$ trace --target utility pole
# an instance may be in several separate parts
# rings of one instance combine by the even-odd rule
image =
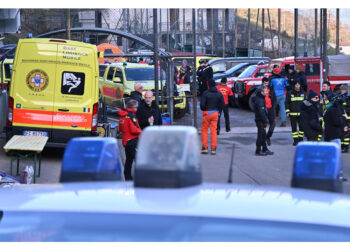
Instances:
[[[146,34],[148,34],[149,24],[149,19],[148,21],[149,17],[149,10],[150,9],[146,8]]]
[[[323,58],[323,10],[324,9],[320,8],[320,55],[322,61]]]
[[[162,39],[162,9],[159,9],[159,46],[161,47],[163,46]]]
[[[259,10],[260,10],[258,7],[257,19],[256,23],[255,36],[255,43],[257,40],[257,32],[259,17]],[[253,58],[255,55],[255,48],[253,51]]]
[[[265,17],[264,8],[262,8],[262,57],[264,57],[264,37],[265,21]]]
[[[183,44],[182,48],[183,46],[183,53],[185,50],[186,34],[186,32],[185,28],[186,30],[185,22],[185,8],[183,8],[183,38],[182,40]]]
[[[278,12],[278,56],[280,59],[281,55],[281,40],[282,40],[280,35],[281,27],[281,10],[279,7]]]
[[[155,100],[157,105],[159,105],[159,92],[158,73],[158,37],[157,22],[158,24],[157,15],[157,9],[153,9],[153,25],[154,43],[154,70],[155,88]],[[148,9],[147,10],[148,12]]]
[[[340,54],[339,43],[339,8],[337,8],[336,11],[336,53],[337,55]]]
[[[197,93],[196,74],[196,32],[196,26],[195,9],[192,9],[192,28],[193,40],[192,38],[193,46],[193,58],[194,62],[193,67],[193,85],[192,83],[193,89],[193,104],[194,122],[194,127],[196,128],[198,127],[197,120]]]
[[[225,9],[222,9],[222,57],[225,57]]]
[[[271,41],[272,45],[273,58],[275,58],[275,55],[274,42],[272,31],[271,20],[270,16],[270,12],[269,9],[267,9],[269,22],[270,32]]]
[[[203,13],[203,7],[201,10],[201,37],[202,47],[203,45],[205,49],[206,45],[205,47],[204,37],[204,28]]]
[[[123,9],[123,28],[124,32],[127,32],[127,22],[126,9]],[[123,38],[123,53],[127,53],[127,39],[125,38]]]
[[[235,22],[235,47],[234,47],[237,52],[238,42],[238,28],[237,21],[238,23],[237,19],[238,21],[237,14],[237,8],[235,8],[235,20],[234,18]],[[236,57],[236,52],[235,55]]]
[[[326,8],[322,10],[323,18],[323,63],[325,71],[324,73],[325,73],[323,78],[325,82],[327,80],[328,70],[327,50],[327,10]]]
[[[294,10],[294,51],[295,69],[296,67],[296,59],[298,56],[298,10],[296,7]]]
[[[211,26],[212,36],[212,45],[211,43],[212,47],[212,54],[214,54],[214,41],[215,43],[214,38],[214,9],[211,9],[211,20],[212,26],[211,24],[212,28]]]
[[[249,57],[250,43],[251,38],[250,40],[251,35],[250,28],[250,20],[251,16],[250,12],[250,8],[248,8],[248,26],[247,28],[248,32],[247,36],[248,34],[248,40],[247,38],[248,42],[247,46],[248,50],[248,55]]]
[[[130,34],[131,27],[130,29],[130,11],[128,7],[127,10],[127,30]],[[127,41],[127,50],[129,50],[130,46],[129,39]]]
[[[134,35],[137,35],[137,11],[135,7],[134,12]]]
[[[315,22],[314,20],[315,24],[315,31],[314,46],[314,54],[316,57],[317,53],[317,29],[318,15],[318,11],[316,7],[315,10]]]
[[[170,52],[170,39],[169,35],[170,37],[169,24],[169,9],[166,9],[167,13],[167,51]]]
[[[67,9],[66,14],[67,15],[66,19],[67,17],[66,21],[67,37],[68,40],[71,40],[71,24],[70,13],[70,9]]]

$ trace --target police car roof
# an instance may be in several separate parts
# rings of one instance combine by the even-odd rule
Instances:
[[[220,218],[259,220],[282,222],[303,223],[350,228],[350,197],[342,194],[300,189],[295,189],[284,187],[268,187],[228,184],[211,184],[207,183],[197,186],[176,189],[154,188],[134,188],[132,182],[85,182],[79,183],[51,184],[47,185],[21,185],[0,189],[1,200],[0,205],[0,210],[7,212],[11,211],[54,212],[92,212],[97,215],[106,213],[113,214],[143,214],[189,216]]]

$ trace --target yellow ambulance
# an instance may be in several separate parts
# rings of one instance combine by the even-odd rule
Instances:
[[[72,137],[91,136],[97,135],[98,96],[98,53],[95,45],[68,40],[40,38],[38,39],[21,39],[18,43],[14,60],[9,98],[8,124],[6,130],[6,139],[8,140],[14,135],[48,136],[48,146],[64,146]]]

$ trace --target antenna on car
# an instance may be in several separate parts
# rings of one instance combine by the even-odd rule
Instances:
[[[233,166],[234,152],[235,148],[235,144],[233,144],[232,149],[231,158],[229,170],[228,183],[232,183]]]

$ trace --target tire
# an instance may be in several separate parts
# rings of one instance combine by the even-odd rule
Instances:
[[[255,98],[256,94],[255,96],[255,93],[254,93],[250,95],[248,102],[249,107],[251,111],[254,111],[253,98]]]

